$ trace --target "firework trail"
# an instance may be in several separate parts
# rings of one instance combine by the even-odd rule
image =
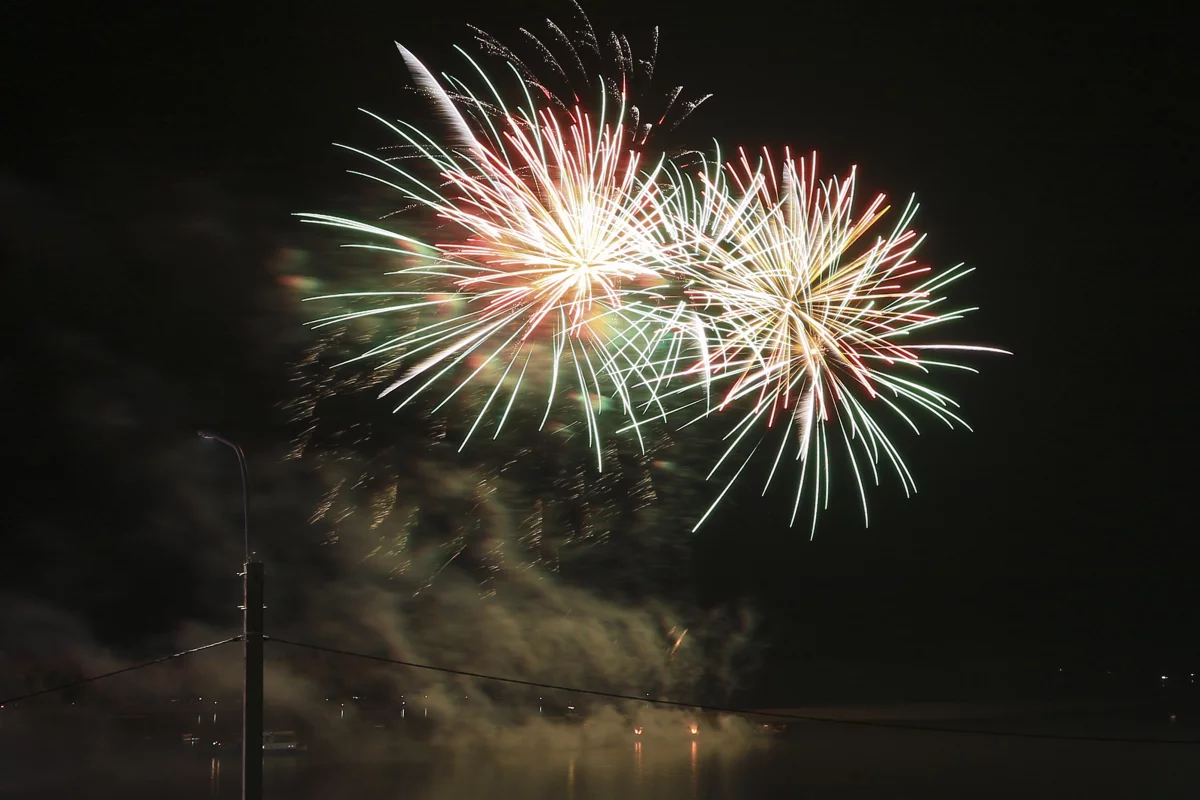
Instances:
[[[388,374],[369,369],[333,368],[363,348],[371,332],[341,329],[322,335],[296,367],[295,378],[303,389],[288,407],[298,431],[293,457],[317,464],[327,490],[311,517],[329,527],[331,540],[351,553],[350,559],[372,564],[422,594],[449,568],[477,580],[481,596],[489,596],[512,577],[532,569],[557,575],[575,585],[609,588],[613,580],[640,598],[684,591],[672,570],[688,560],[686,532],[704,505],[699,453],[689,455],[694,439],[678,443],[661,428],[645,435],[644,450],[636,442],[607,437],[604,446],[605,471],[593,469],[586,443],[552,430],[507,429],[497,438],[480,439],[465,453],[457,452],[455,431],[464,409],[456,403],[434,416],[423,410],[396,418],[376,397]]]
[[[600,37],[579,3],[572,0],[576,30],[570,31],[549,19],[545,20],[545,32],[539,35],[526,28],[519,29],[521,45],[507,45],[494,36],[474,26],[469,26],[482,50],[513,65],[525,83],[561,110],[568,111],[581,102],[580,91],[586,96],[603,90],[611,105],[624,108],[623,123],[631,145],[640,149],[675,129],[712,95],[708,94],[691,100],[681,100],[683,86],[675,86],[664,92],[656,91],[654,84],[659,46],[659,29],[652,28],[649,53],[635,54],[627,37],[616,32]]]
[[[813,532],[819,509],[828,505],[831,472],[831,442],[848,456],[867,520],[865,471],[877,485],[881,461],[891,465],[907,494],[916,489],[910,472],[873,411],[888,407],[916,432],[916,425],[903,406],[920,408],[949,425],[967,425],[955,412],[956,402],[920,380],[936,368],[976,371],[969,366],[928,357],[938,351],[1005,352],[987,347],[921,342],[926,329],[961,318],[973,308],[946,309],[942,290],[971,271],[960,265],[939,273],[913,259],[921,238],[909,226],[918,207],[911,200],[888,232],[873,233],[888,209],[881,194],[862,211],[855,213],[855,171],[844,179],[817,180],[816,160],[795,160],[786,149],[778,169],[767,151],[753,165],[745,152],[722,173],[714,168],[702,171],[695,182],[679,181],[674,208],[691,220],[688,246],[696,252],[694,278],[688,290],[697,309],[705,318],[709,344],[682,374],[707,387],[724,386],[699,416],[725,412],[741,415],[726,436],[728,444],[709,477],[739,452],[749,452],[696,528],[709,516],[758,449],[774,450],[764,494],[790,449],[801,466],[791,518],[794,525],[806,489],[811,495]]]
[[[595,118],[580,106],[566,115],[551,108],[538,108],[527,93],[526,105],[510,112],[495,89],[488,102],[474,101],[464,110],[411,55],[401,49],[422,88],[432,98],[451,129],[454,146],[449,149],[408,123],[387,124],[437,177],[426,181],[396,162],[361,153],[389,170],[388,178],[374,177],[441,221],[444,239],[434,245],[380,226],[318,214],[301,214],[306,221],[348,229],[384,240],[377,245],[353,245],[392,253],[413,263],[392,273],[399,290],[331,295],[315,299],[360,300],[385,304],[331,315],[314,323],[319,327],[372,316],[425,312],[421,324],[404,329],[357,357],[381,360],[383,369],[404,362],[407,370],[381,393],[405,392],[400,408],[443,380],[453,386],[441,396],[443,405],[460,392],[478,393],[489,382],[463,446],[491,413],[498,434],[520,393],[536,382],[547,397],[543,426],[561,392],[577,395],[589,444],[602,468],[603,448],[599,416],[607,399],[614,398],[626,415],[654,404],[653,395],[635,400],[634,393],[654,384],[642,371],[661,334],[653,298],[666,273],[678,272],[659,202],[659,175],[663,162],[644,166],[639,155],[629,150],[624,124],[607,122],[604,104]],[[465,83],[447,79],[465,92]]]

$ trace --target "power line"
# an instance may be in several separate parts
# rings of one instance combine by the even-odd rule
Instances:
[[[1002,737],[1067,741],[1198,745],[1200,740],[1184,740],[1128,737],[1109,737],[1009,731],[995,731],[964,728],[926,726],[878,721],[850,720],[707,705],[650,698],[605,691],[558,685],[413,662],[272,637],[264,636],[267,641],[323,652],[458,676],[541,689],[694,710],[797,721],[875,728]]]
[[[238,635],[202,646],[161,657],[153,660],[101,674],[92,676],[68,683],[7,699],[0,700],[0,707],[39,696],[64,690],[110,677],[140,669],[237,641],[241,640],[242,636]]]

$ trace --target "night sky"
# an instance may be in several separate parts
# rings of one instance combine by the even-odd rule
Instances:
[[[872,492],[872,525],[864,529],[852,494],[824,517],[815,541],[787,527],[786,494],[763,501],[749,482],[700,535],[696,590],[705,603],[752,594],[770,611],[776,662],[945,663],[969,659],[1026,659],[1083,666],[1125,662],[1150,672],[1200,660],[1197,538],[1192,510],[1196,442],[1194,380],[1196,152],[1194,43],[1182,21],[1142,10],[983,11],[974,4],[850,3],[728,4],[719,12],[654,0],[612,8],[588,4],[594,25],[639,37],[661,26],[659,69],[694,94],[715,93],[681,131],[696,143],[818,149],[827,172],[858,164],[864,189],[919,199],[924,259],[945,267],[963,260],[977,268],[952,297],[983,309],[955,328],[954,338],[1006,347],[1015,355],[975,358],[981,373],[939,379],[961,403],[974,434],[925,425],[923,437],[897,437],[921,492],[907,500],[893,481]],[[5,145],[0,152],[0,235],[12,327],[4,351],[9,507],[0,567],[0,600],[11,609],[41,602],[82,618],[99,640],[134,649],[190,619],[224,621],[238,557],[238,517],[228,514],[228,543],[195,520],[210,513],[196,497],[236,491],[234,464],[192,442],[195,428],[208,425],[243,442],[260,476],[289,437],[277,406],[290,393],[286,366],[301,338],[271,269],[281,253],[311,235],[288,214],[306,210],[354,215],[361,186],[334,141],[366,147],[384,143],[356,107],[397,115],[411,105],[396,39],[438,69],[458,70],[450,45],[467,40],[467,21],[499,35],[571,16],[567,4],[295,3],[283,4],[154,4],[126,14],[104,4],[60,14],[30,5],[3,27]],[[301,499],[257,511],[269,557],[285,561],[293,549],[313,561]],[[255,488],[274,498],[307,491],[260,480]]]

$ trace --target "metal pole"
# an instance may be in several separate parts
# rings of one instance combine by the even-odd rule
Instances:
[[[244,547],[245,557],[243,576],[243,633],[244,655],[242,763],[242,800],[263,800],[263,636],[264,574],[263,563],[252,560],[249,544],[249,520],[247,467],[244,453],[239,445],[213,432],[202,430],[197,434],[206,439],[217,441],[233,449],[237,455],[242,487]]]
[[[247,469],[245,456],[241,447],[235,444],[233,447],[238,457],[242,487],[243,509],[244,547],[245,560],[248,562],[251,557],[249,542],[249,526],[248,493]]]
[[[263,800],[263,627],[264,571],[262,562],[248,560],[244,566],[244,625],[243,629],[244,655],[242,764],[242,800]]]

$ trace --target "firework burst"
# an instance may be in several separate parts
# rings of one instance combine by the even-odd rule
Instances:
[[[385,315],[401,315],[405,327],[358,357],[379,360],[383,369],[403,365],[400,376],[381,393],[404,392],[401,408],[436,384],[449,383],[438,408],[463,391],[480,392],[475,420],[462,445],[492,413],[498,434],[520,393],[536,382],[547,397],[543,425],[561,393],[577,398],[598,465],[604,461],[599,417],[606,401],[615,401],[627,415],[654,402],[653,396],[636,399],[632,394],[654,384],[642,373],[662,331],[652,299],[666,272],[678,271],[665,231],[658,186],[662,162],[647,166],[628,147],[624,124],[607,122],[604,104],[596,118],[578,106],[568,114],[536,106],[528,93],[526,105],[511,113],[495,90],[488,102],[455,100],[410,53],[400,48],[421,87],[439,105],[456,146],[447,148],[409,123],[387,124],[437,179],[423,180],[397,162],[362,153],[390,172],[386,178],[372,175],[439,220],[443,238],[431,244],[376,225],[318,214],[301,214],[307,221],[349,229],[384,240],[381,244],[353,245],[393,253],[410,264],[391,274],[398,290],[334,295],[316,299],[371,302],[370,308],[342,312],[316,321],[318,327]]]
[[[912,410],[920,409],[952,427],[963,424],[954,401],[924,380],[936,368],[975,370],[937,352],[1003,352],[993,348],[928,342],[927,329],[960,318],[973,309],[948,309],[942,290],[971,271],[961,265],[938,272],[914,260],[921,237],[909,227],[917,208],[911,200],[887,231],[878,230],[889,209],[882,194],[860,209],[855,204],[856,175],[818,180],[815,160],[741,156],[731,164],[711,159],[651,157],[647,141],[685,118],[699,101],[677,106],[677,88],[653,123],[629,98],[653,79],[657,39],[650,59],[635,59],[627,39],[613,35],[608,54],[585,16],[582,31],[570,35],[550,21],[548,39],[520,30],[543,66],[534,71],[516,50],[475,29],[484,51],[504,58],[522,100],[512,105],[498,82],[467,55],[482,90],[451,76],[436,77],[409,52],[399,47],[417,88],[440,118],[440,135],[371,115],[398,136],[401,155],[390,159],[355,150],[381,168],[372,178],[396,192],[417,216],[403,230],[321,214],[301,214],[305,221],[347,229],[375,240],[350,246],[378,252],[396,264],[384,289],[312,298],[344,305],[314,326],[369,326],[367,347],[348,360],[374,364],[378,395],[399,397],[397,411],[421,398],[425,415],[463,418],[460,451],[482,427],[496,440],[510,420],[570,443],[561,453],[585,444],[590,466],[564,492],[577,499],[605,495],[591,473],[637,449],[641,471],[660,448],[667,420],[734,419],[710,477],[729,464],[733,474],[695,528],[699,528],[760,450],[771,459],[763,491],[777,478],[786,454],[798,463],[793,525],[806,495],[812,504],[812,527],[829,500],[833,458],[847,458],[867,517],[867,482],[879,483],[881,469],[894,471],[907,494],[915,490],[912,475],[876,415],[886,407],[916,431]],[[589,86],[600,101],[598,110],[580,101],[576,86]],[[615,412],[626,424],[617,430],[608,425]]]
[[[973,309],[946,309],[942,289],[970,272],[960,265],[938,273],[913,258],[922,238],[909,227],[918,206],[910,200],[889,232],[874,232],[888,210],[880,194],[860,212],[855,211],[855,171],[844,179],[817,180],[816,160],[796,160],[786,150],[778,169],[768,152],[754,164],[743,151],[724,176],[711,170],[699,175],[700,191],[676,191],[688,201],[681,207],[692,219],[689,246],[696,250],[696,271],[688,293],[705,319],[709,345],[684,375],[701,377],[705,385],[723,387],[703,413],[744,411],[727,435],[728,445],[709,477],[739,452],[749,451],[709,511],[719,502],[759,449],[775,450],[763,492],[774,479],[788,450],[801,467],[791,519],[794,525],[806,489],[811,495],[813,531],[819,509],[829,503],[831,444],[840,444],[851,465],[867,520],[866,473],[878,485],[880,463],[890,464],[907,494],[916,489],[909,470],[873,412],[886,406],[915,431],[916,425],[904,406],[922,409],[949,425],[962,424],[955,401],[921,381],[935,368],[974,370],[968,366],[928,357],[936,351],[998,351],[993,348],[921,342],[926,329],[960,318]]]

